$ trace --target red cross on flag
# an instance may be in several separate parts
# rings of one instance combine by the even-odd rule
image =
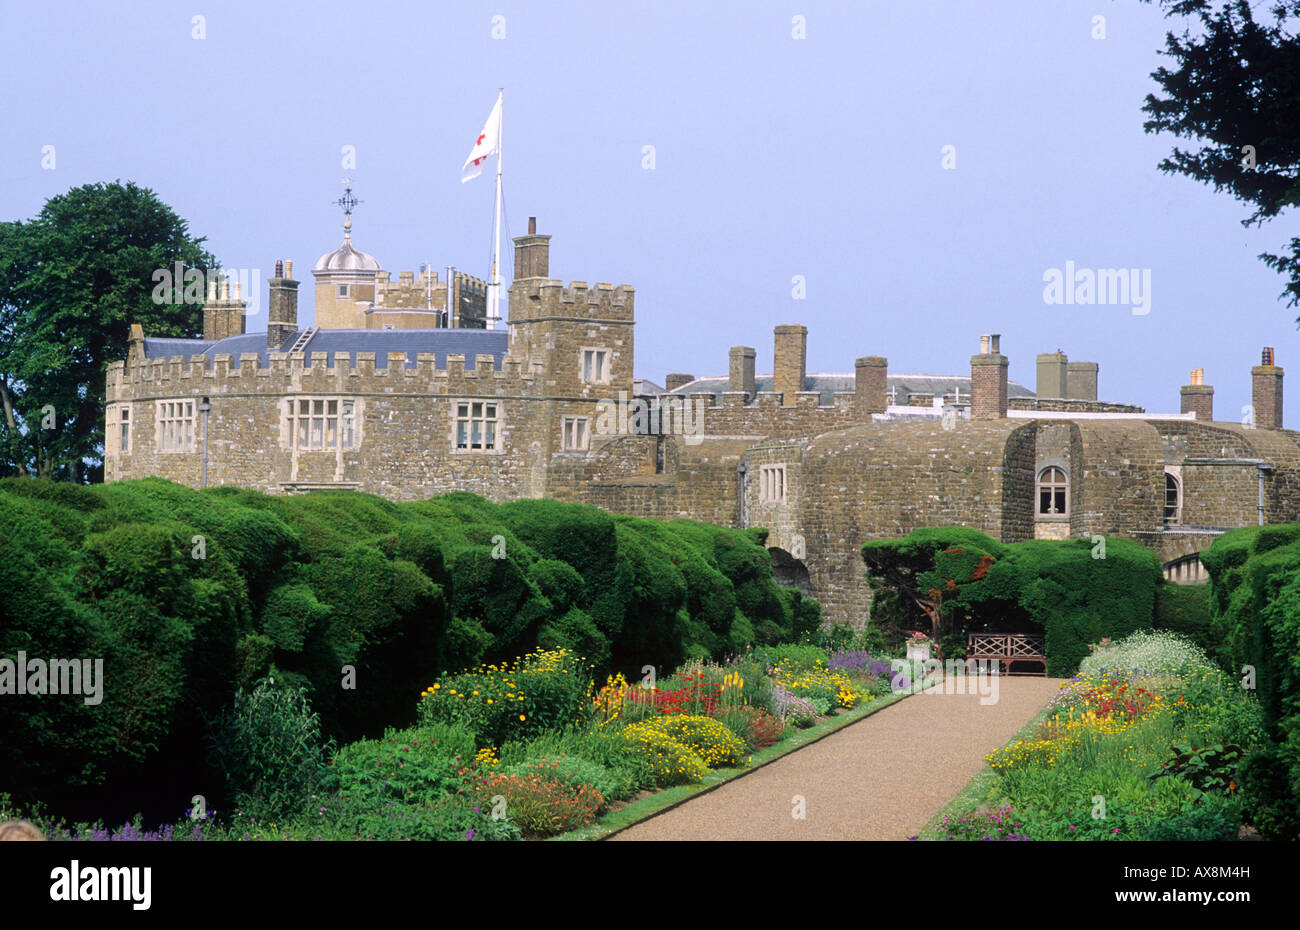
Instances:
[[[501,108],[501,100],[499,96],[462,169],[462,183],[477,177],[481,174],[483,162],[491,155],[499,155]]]

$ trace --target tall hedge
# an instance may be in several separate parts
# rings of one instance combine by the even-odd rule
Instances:
[[[1214,654],[1230,673],[1248,685],[1253,682],[1263,710],[1271,741],[1270,746],[1253,754],[1241,772],[1249,816],[1266,836],[1300,840],[1300,665],[1295,657],[1300,656],[1300,524],[1242,528],[1223,534],[1200,558],[1211,576],[1212,634],[1216,648]]]
[[[1164,579],[1156,554],[1133,542],[1108,537],[1104,552],[1087,540],[1033,540],[1004,545],[977,531],[960,527],[920,529],[900,539],[871,541],[863,546],[864,563],[877,584],[909,589],[913,593],[941,592],[944,611],[961,610],[964,617],[996,628],[1010,616],[1025,616],[1044,633],[1048,675],[1070,676],[1089,652],[1088,645],[1106,637],[1117,638],[1154,625],[1157,593]]]
[[[235,691],[269,675],[284,686],[304,685],[328,735],[345,741],[408,723],[414,696],[437,674],[473,664],[506,660],[542,645],[575,648],[600,674],[615,669],[640,675],[643,665],[670,666],[689,656],[721,658],[754,642],[792,638],[821,621],[818,605],[776,585],[766,551],[758,535],[681,520],[668,523],[608,514],[593,507],[537,499],[497,505],[462,491],[403,505],[360,493],[333,491],[276,497],[238,488],[193,489],[155,478],[85,488],[28,479],[4,479],[0,489],[0,657],[99,657],[105,660],[104,702],[92,707],[73,697],[0,697],[0,790],[51,800],[62,790],[127,778],[168,792],[180,780],[202,794],[202,774],[184,769],[201,755],[203,726],[233,701]]]

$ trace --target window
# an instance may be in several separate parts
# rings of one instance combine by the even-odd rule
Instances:
[[[119,452],[127,454],[130,450],[130,408],[126,406],[120,407],[120,431]]]
[[[194,400],[158,401],[157,413],[158,419],[157,448],[163,452],[192,452],[195,434],[194,423],[194,413],[195,405]]]
[[[609,360],[609,351],[604,349],[582,349],[582,379],[584,383],[608,383],[610,379]]]
[[[1052,466],[1040,470],[1038,482],[1038,498],[1037,515],[1042,516],[1064,516],[1068,514],[1067,500],[1068,482],[1064,469]]]
[[[566,417],[563,421],[563,431],[562,448],[566,451],[584,451],[588,449],[589,439],[587,418],[578,418]]]
[[[348,285],[344,284],[338,286],[338,297],[344,297],[348,296]]]
[[[500,451],[499,432],[499,405],[494,402],[478,401],[458,402],[455,424],[455,447],[457,451]]]
[[[1165,490],[1164,523],[1168,525],[1175,525],[1181,522],[1181,488],[1179,480],[1173,473],[1165,472]]]
[[[786,498],[785,465],[764,465],[760,467],[759,480],[759,498],[761,502],[784,503]]]
[[[286,401],[288,435],[290,446],[301,450],[314,450],[349,449],[354,447],[355,425],[355,401],[350,399],[332,398],[296,398]]]

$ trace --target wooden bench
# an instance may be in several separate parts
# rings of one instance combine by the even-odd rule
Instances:
[[[1041,675],[1046,676],[1046,658],[1044,646],[1044,637],[1021,634],[989,633],[972,633],[968,635],[967,657],[967,673],[970,674],[972,662],[998,660],[1006,665],[1005,674],[1009,674],[1013,662],[1036,662],[1042,666]]]

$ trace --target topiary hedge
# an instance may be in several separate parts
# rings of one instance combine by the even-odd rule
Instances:
[[[327,737],[344,742],[412,723],[412,699],[434,675],[547,648],[566,648],[586,658],[597,674],[679,664],[687,655],[720,659],[757,641],[790,639],[820,623],[819,605],[777,585],[760,534],[679,520],[668,523],[609,514],[590,506],[538,499],[498,505],[462,491],[402,505],[356,492],[330,491],[280,497],[228,486],[201,491],[155,478],[86,487],[15,478],[0,483],[0,656],[103,658],[105,683],[101,704],[87,705],[78,698],[9,696],[0,701],[0,769],[16,799],[76,800],[79,787],[132,778],[144,795],[162,794],[182,780],[194,792],[221,797],[212,773],[201,773],[201,724],[232,704],[237,690],[267,676],[306,693]]]

